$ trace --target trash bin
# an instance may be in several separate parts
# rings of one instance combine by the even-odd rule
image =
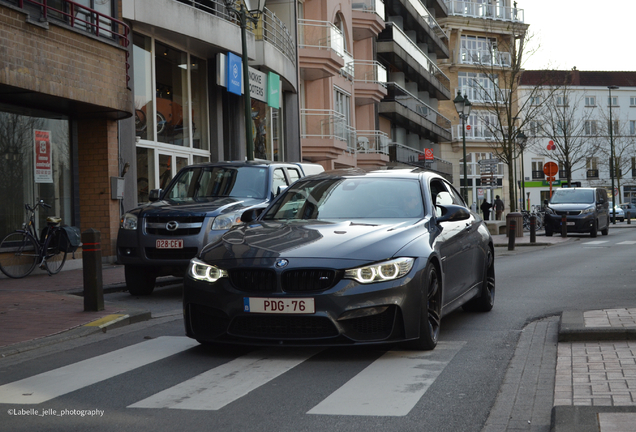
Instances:
[[[515,237],[523,237],[523,214],[516,212],[506,214],[506,234],[508,238],[509,234],[509,228],[508,230],[510,219],[514,219],[516,223],[515,233]]]

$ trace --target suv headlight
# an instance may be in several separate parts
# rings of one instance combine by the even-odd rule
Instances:
[[[345,270],[344,278],[353,279],[361,283],[372,283],[392,280],[400,278],[408,274],[412,267],[414,262],[414,258],[398,258],[395,259],[357,268]]]
[[[221,215],[217,216],[214,220],[211,229],[214,230],[229,230],[233,226],[242,222],[240,218],[245,209],[236,211]]]
[[[587,214],[594,213],[595,209],[594,207],[590,207],[581,211],[581,214]]]
[[[121,229],[130,230],[136,230],[138,225],[138,219],[137,215],[130,213],[125,213],[121,220],[120,221],[120,227]]]
[[[548,206],[545,207],[545,212],[548,214],[552,215],[556,214],[555,211]]]
[[[190,261],[190,265],[188,273],[192,278],[199,280],[208,282],[213,283],[224,277],[227,277],[228,275],[226,271],[215,266],[210,265],[198,259],[195,258]]]

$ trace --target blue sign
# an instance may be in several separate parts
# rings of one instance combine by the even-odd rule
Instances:
[[[230,52],[228,52],[227,59],[227,87],[228,91],[237,95],[242,95],[242,58]]]

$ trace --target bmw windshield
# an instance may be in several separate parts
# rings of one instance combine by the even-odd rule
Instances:
[[[424,214],[424,208],[420,184],[417,180],[376,178],[334,178],[299,181],[285,191],[284,195],[264,214],[263,220],[326,219],[406,218],[422,218]]]

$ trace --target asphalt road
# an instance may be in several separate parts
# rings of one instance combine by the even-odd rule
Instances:
[[[634,292],[636,229],[610,229],[610,236],[581,236],[567,244],[543,248],[519,247],[513,252],[498,249],[496,261],[497,291],[494,311],[485,314],[456,312],[443,319],[440,345],[433,352],[404,352],[396,348],[267,349],[239,347],[205,348],[184,337],[180,311],[180,286],[160,289],[150,298],[136,298],[124,293],[107,295],[106,301],[123,301],[134,307],[151,308],[156,319],[0,360],[0,430],[84,431],[93,430],[151,431],[156,430],[270,431],[481,431],[495,400],[521,331],[527,323],[541,317],[560,314],[562,310],[636,307]]]

